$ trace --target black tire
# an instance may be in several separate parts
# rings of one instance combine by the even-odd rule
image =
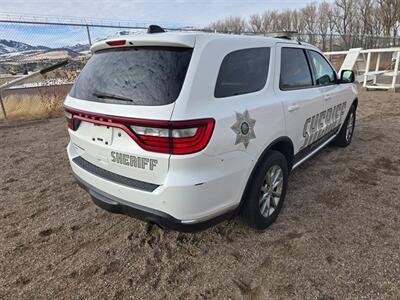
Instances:
[[[258,166],[252,178],[251,186],[249,187],[244,199],[244,203],[241,212],[241,217],[250,227],[261,230],[266,228],[274,222],[280,213],[286,193],[288,180],[288,165],[285,156],[281,153],[271,149],[266,155],[263,161]],[[267,172],[277,170],[276,165],[282,170],[282,185],[279,200],[275,208],[272,204],[271,207],[275,209],[267,216],[263,215],[261,211],[261,204],[260,200],[264,193],[260,190],[263,186],[265,189]],[[270,201],[271,200],[265,200],[275,204],[276,200],[279,197],[276,197]]]
[[[356,106],[352,105],[346,117],[346,119],[339,133],[336,138],[332,141],[332,145],[339,147],[346,147],[351,144],[352,139],[353,137],[355,124],[356,122]],[[350,136],[348,132],[349,123],[352,117],[353,119],[352,125],[351,127],[351,131]]]

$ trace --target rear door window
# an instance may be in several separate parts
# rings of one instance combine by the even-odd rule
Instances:
[[[229,53],[223,60],[220,68],[214,93],[216,98],[220,98],[252,93],[261,90],[265,85],[267,80],[270,57],[270,48],[266,47],[262,47],[258,48],[252,48],[239,50]]]
[[[304,88],[309,87],[313,85],[312,78],[309,65],[304,50],[300,48],[282,48],[281,55],[281,62],[280,85],[280,89],[285,90]]]
[[[129,47],[125,48],[109,49],[96,52],[87,63],[71,89],[70,96],[84,100],[107,103],[151,106],[164,105],[172,103],[178,98],[184,81],[192,54],[192,48],[168,47]]]

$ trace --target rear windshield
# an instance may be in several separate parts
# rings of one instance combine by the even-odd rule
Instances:
[[[192,54],[192,48],[164,47],[128,47],[130,48],[107,49],[95,53],[87,63],[71,89],[70,96],[84,100],[108,103],[153,106],[169,104],[175,102],[179,95],[183,84]]]

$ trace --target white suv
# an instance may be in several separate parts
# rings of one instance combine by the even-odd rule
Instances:
[[[183,231],[194,231],[203,229],[238,214],[253,228],[264,229],[276,219],[282,207],[287,187],[289,172],[330,142],[345,147],[351,143],[357,105],[357,94],[353,71],[344,71],[339,79],[331,65],[316,47],[287,39],[199,33],[169,33],[151,33],[98,42],[91,47],[93,55],[80,74],[65,101],[65,109],[70,137],[68,154],[73,172],[81,186],[88,191],[97,205],[112,212],[127,214],[163,227]]]

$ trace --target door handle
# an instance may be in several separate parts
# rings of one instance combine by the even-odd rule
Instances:
[[[331,98],[331,96],[326,94],[324,96],[325,101],[329,101]]]
[[[300,105],[296,104],[292,104],[294,105],[291,105],[288,107],[288,111],[291,112],[292,112],[299,109],[300,107]]]

